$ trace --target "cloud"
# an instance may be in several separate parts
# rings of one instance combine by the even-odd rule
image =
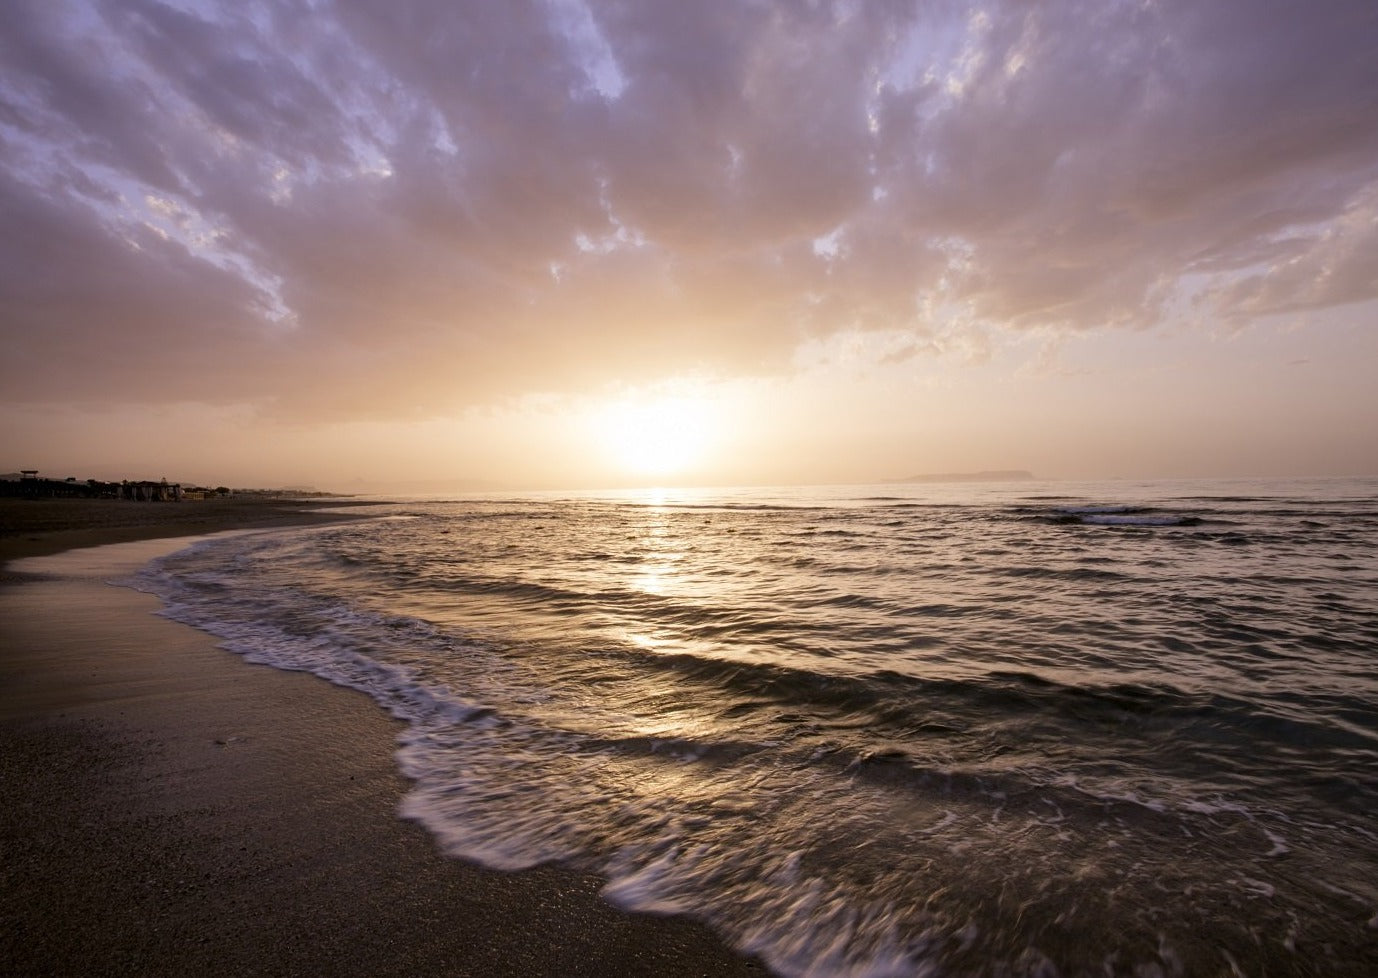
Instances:
[[[1272,247],[1257,256],[1250,272],[1225,284],[1207,297],[1214,306],[1235,319],[1319,309],[1367,301],[1378,296],[1378,187],[1370,187],[1356,196],[1337,217],[1318,227],[1280,233],[1271,240]]]
[[[1233,320],[1376,299],[1374,201],[1378,196],[1378,13],[1370,2],[1288,2],[813,3],[484,2],[264,0],[243,4],[31,0],[11,4],[0,46],[0,206],[8,229],[0,253],[6,356],[0,377],[9,400],[81,396],[97,401],[251,403],[298,416],[418,416],[521,393],[700,370],[730,374],[785,370],[798,346],[850,329],[912,337],[903,348],[950,347],[960,329],[1084,330],[1155,325],[1188,290],[1216,316]]]

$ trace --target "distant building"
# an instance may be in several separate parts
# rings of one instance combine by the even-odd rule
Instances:
[[[171,501],[180,501],[182,497],[182,490],[180,484],[170,484],[165,480],[157,482],[149,481],[127,482],[121,483],[119,498],[130,499],[136,501],[156,501],[160,502]]]
[[[58,479],[41,478],[37,470],[20,470],[18,479],[13,479],[13,474],[0,478],[0,497],[39,499],[75,498],[96,499],[125,499],[139,501],[180,501],[184,496],[182,486],[177,483],[168,483],[166,479],[156,482],[149,481],[112,483],[89,479],[80,483],[75,476]]]

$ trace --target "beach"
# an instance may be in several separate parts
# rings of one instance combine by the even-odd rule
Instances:
[[[645,497],[541,494],[345,505],[345,501],[241,500],[222,510],[177,504],[22,509],[0,598],[0,955],[13,974],[779,975],[783,978],[1088,974],[1368,976],[1378,936],[1374,815],[1378,794],[1374,486],[1368,480],[1309,482],[1005,485],[688,490]]]
[[[730,951],[706,929],[688,920],[623,913],[600,897],[601,878],[552,866],[505,874],[441,856],[427,831],[395,814],[408,785],[392,757],[402,726],[364,695],[303,674],[247,663],[198,630],[156,616],[157,598],[108,583],[197,534],[352,517],[339,501],[255,501],[165,504],[6,501],[0,520],[0,560],[60,554],[35,572],[32,560],[6,569],[0,601],[0,955],[10,975],[608,975],[761,975],[763,967]]]
[[[343,497],[310,497],[259,495],[255,494],[200,501],[170,502],[143,502],[97,499],[31,499],[0,497],[0,566],[14,559],[121,542],[196,535],[235,529],[256,529],[323,522],[351,518],[351,512],[377,504]]]

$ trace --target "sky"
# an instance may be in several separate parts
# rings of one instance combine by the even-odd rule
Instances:
[[[0,26],[0,471],[338,489],[867,482],[934,472],[1025,469],[1047,478],[1378,476],[1378,8],[1372,0],[922,0],[700,0],[243,0],[6,0]]]

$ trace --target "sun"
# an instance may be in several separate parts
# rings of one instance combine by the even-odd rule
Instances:
[[[685,474],[704,461],[720,429],[713,403],[707,398],[690,394],[669,394],[661,393],[625,397],[606,403],[593,414],[594,433],[610,460],[626,474],[646,478],[663,478]]]

